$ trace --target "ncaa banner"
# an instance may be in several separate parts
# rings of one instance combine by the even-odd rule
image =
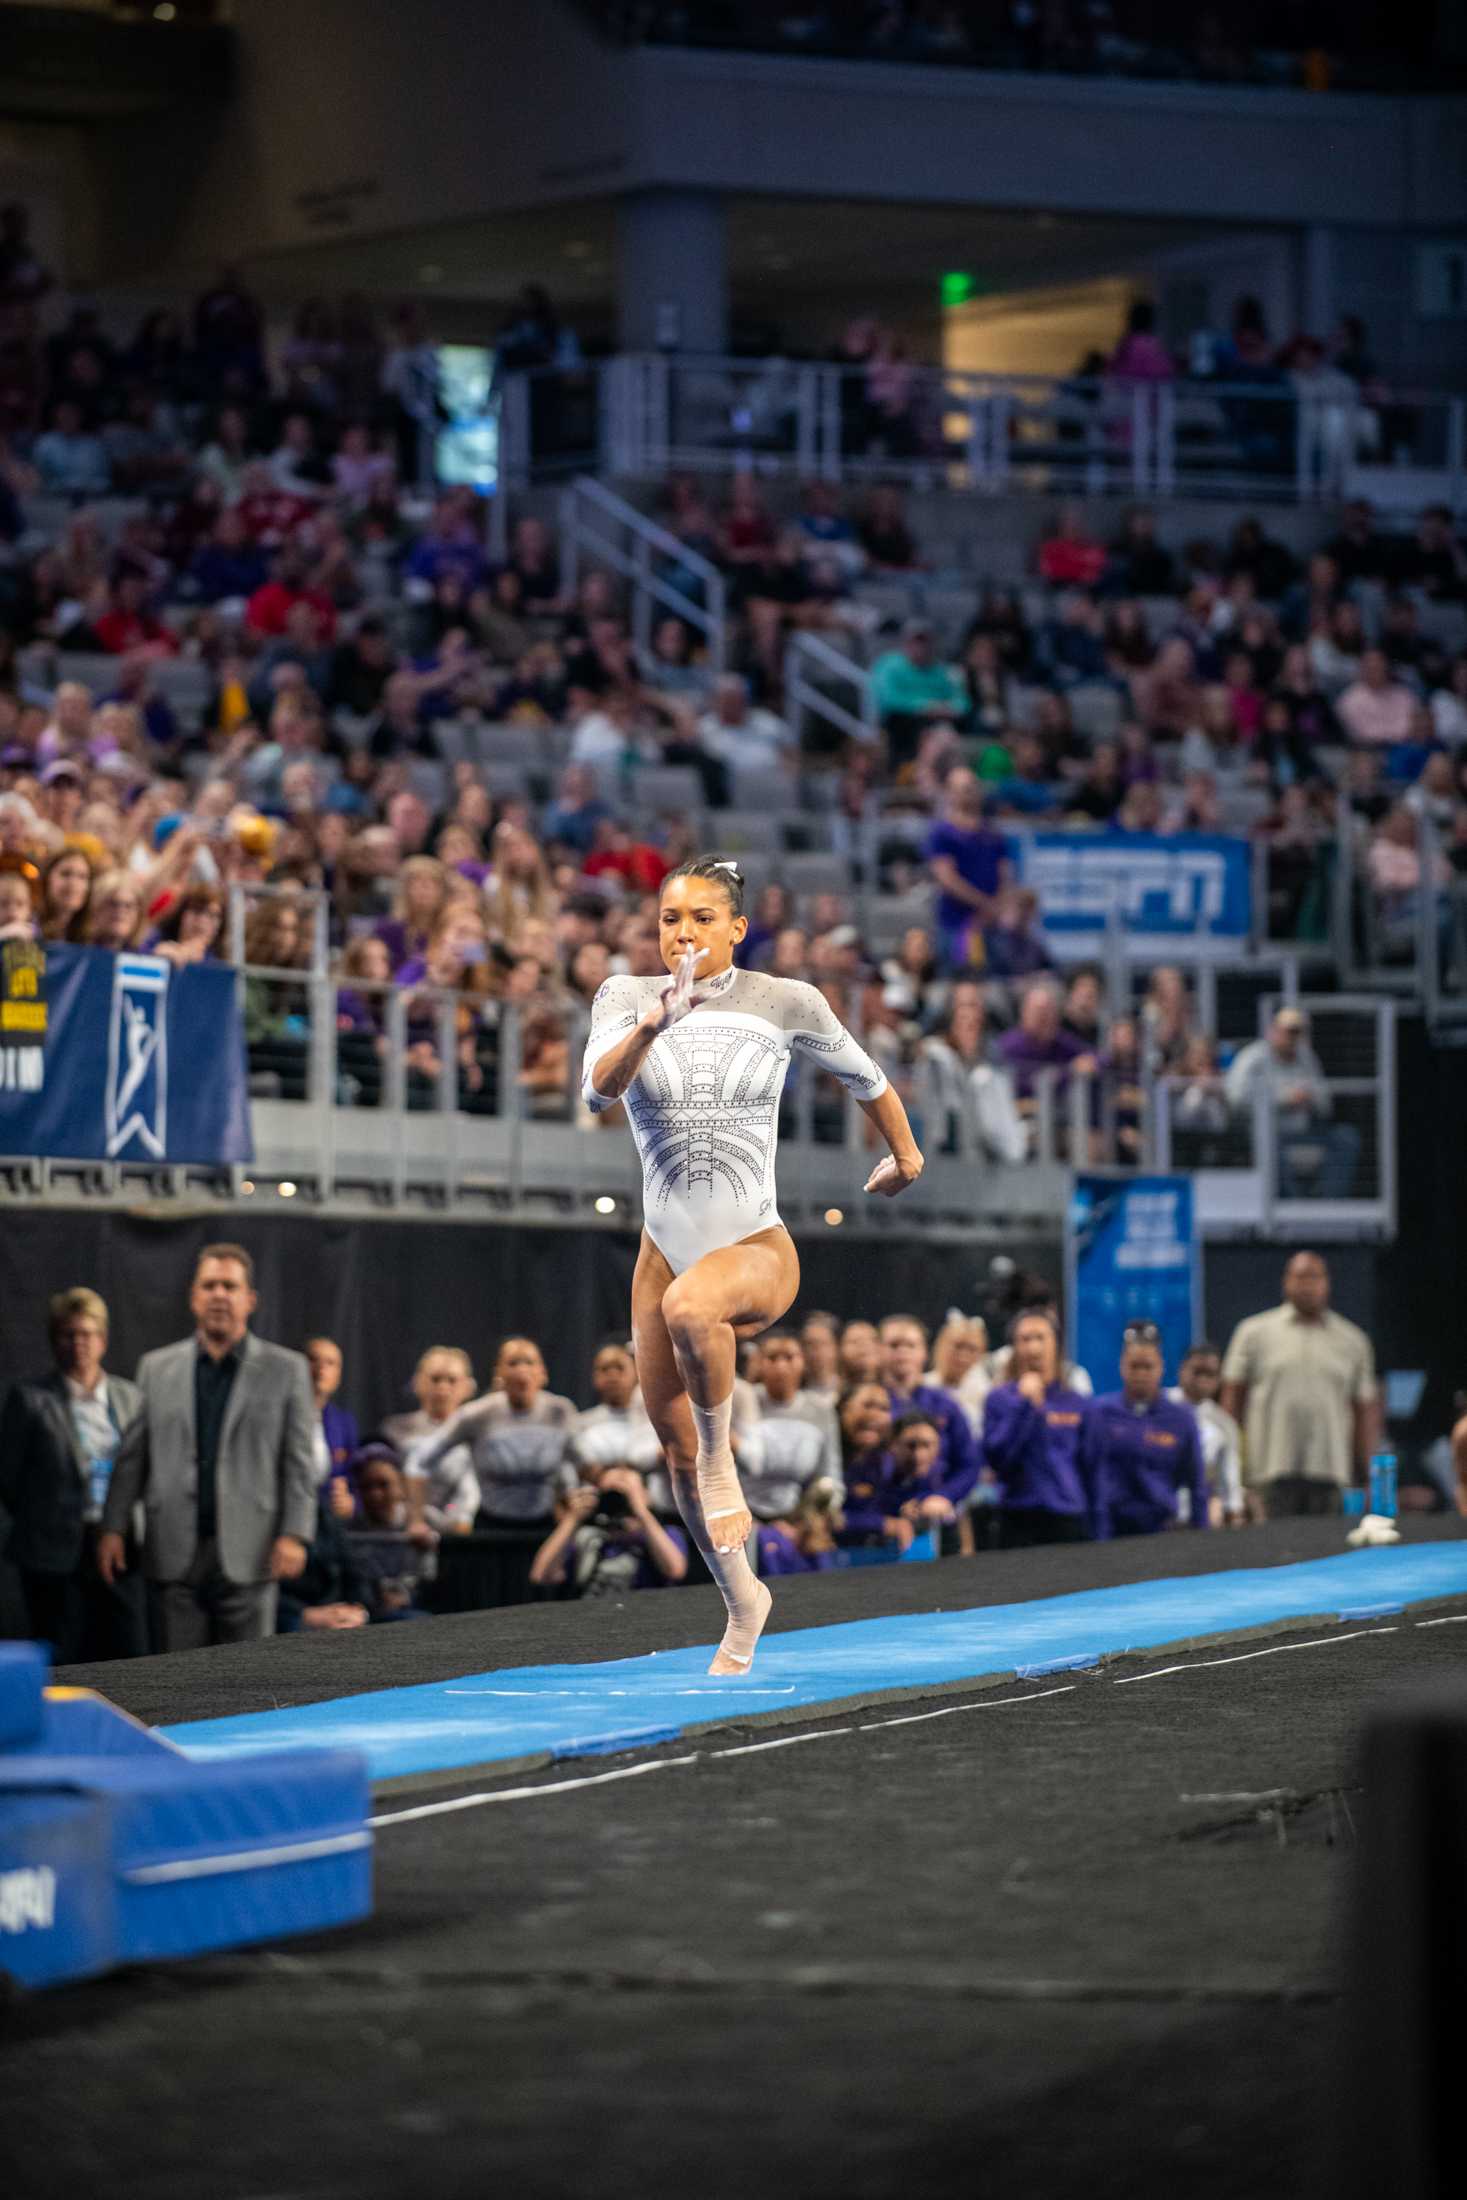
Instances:
[[[1143,1176],[1128,1178],[1081,1174],[1075,1178],[1067,1214],[1066,1247],[1069,1356],[1089,1371],[1098,1394],[1116,1388],[1124,1330],[1133,1322],[1152,1322],[1161,1332],[1166,1382],[1175,1383],[1183,1356],[1200,1337],[1201,1274],[1192,1180],[1187,1176]]]
[[[0,982],[0,1154],[49,1158],[243,1165],[253,1158],[244,1042],[233,971],[218,965],[172,966],[161,958],[65,945],[15,952],[18,943],[5,943]]]
[[[1252,868],[1249,842],[1224,836],[1038,832],[1012,835],[1008,846],[1017,879],[1037,892],[1043,926],[1052,946],[1063,956],[1099,953],[1111,924],[1118,924],[1129,944],[1162,953],[1185,946],[1194,954],[1233,952],[1250,937],[1252,918]]]

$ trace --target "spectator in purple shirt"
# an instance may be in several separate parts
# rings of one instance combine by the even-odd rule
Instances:
[[[990,977],[1009,980],[1031,977],[1055,966],[1040,924],[1038,897],[1034,890],[1009,882],[1001,886],[995,899],[993,920],[983,930],[984,968]]]
[[[829,1570],[836,1566],[836,1529],[842,1525],[841,1517],[832,1505],[833,1491],[829,1489],[807,1494],[794,1512],[785,1518],[755,1523],[760,1577]]]
[[[984,791],[977,775],[964,765],[951,769],[944,782],[942,814],[930,829],[924,850],[930,875],[937,890],[935,917],[942,950],[949,964],[961,959],[967,929],[975,918],[985,924],[993,915],[994,899],[1007,869],[1004,837],[984,824]]]
[[[1072,1071],[1091,1073],[1095,1068],[1095,1056],[1082,1041],[1061,1027],[1061,999],[1057,987],[1045,980],[1035,980],[1023,993],[1018,1024],[998,1040],[998,1052],[1012,1079],[1021,1113],[1034,1113],[1038,1075],[1045,1070],[1055,1070],[1057,1087],[1063,1089]]]
[[[891,1541],[901,1550],[910,1545],[913,1528],[887,1500],[897,1477],[895,1462],[888,1447],[892,1431],[892,1412],[886,1386],[876,1381],[858,1381],[843,1395],[839,1410],[845,1490],[841,1543],[859,1546]]]
[[[940,1456],[931,1492],[943,1509],[931,1508],[923,1516],[938,1519],[945,1526],[953,1525],[977,1482],[982,1457],[965,1412],[950,1395],[935,1386],[924,1385],[920,1379],[927,1365],[929,1338],[924,1325],[910,1314],[888,1316],[880,1326],[882,1371],[895,1421],[918,1411],[929,1418],[940,1436]]]
[[[1092,1500],[1093,1531],[1097,1539],[1155,1532],[1178,1524],[1178,1491],[1190,1491],[1190,1526],[1205,1530],[1209,1523],[1207,1483],[1199,1428],[1191,1407],[1167,1398],[1162,1392],[1163,1358],[1160,1333],[1151,1322],[1137,1322],[1125,1328],[1120,1366],[1122,1389],[1094,1399],[1084,1422],[1079,1463]]]
[[[440,499],[424,533],[412,550],[406,565],[406,577],[435,586],[443,575],[452,573],[460,579],[467,597],[487,580],[488,566],[474,518],[474,502],[461,491],[450,491]]]
[[[1003,1548],[1082,1540],[1089,1534],[1092,1498],[1080,1468],[1081,1434],[1089,1401],[1060,1380],[1058,1334],[1053,1317],[1045,1311],[1017,1315],[1010,1328],[1012,1378],[990,1390],[984,1411],[983,1443],[986,1462],[1001,1482],[999,1534]]]

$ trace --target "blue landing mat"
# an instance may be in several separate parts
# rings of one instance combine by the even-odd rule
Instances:
[[[1467,1594],[1467,1541],[1372,1550],[1288,1566],[1160,1580],[1009,1605],[882,1618],[797,1631],[766,1637],[750,1680],[709,1680],[707,1648],[597,1663],[507,1669],[253,1714],[175,1725],[161,1731],[193,1754],[212,1756],[316,1744],[360,1750],[376,1780],[539,1755],[582,1756],[657,1744],[724,1715],[784,1711],[1011,1672],[1027,1677],[1085,1666],[1101,1657],[1315,1615],[1348,1620],[1379,1618],[1412,1603]]]

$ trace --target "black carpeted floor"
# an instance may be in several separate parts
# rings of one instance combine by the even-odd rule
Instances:
[[[361,1928],[263,1952],[119,1977],[12,2006],[0,2044],[0,2185],[9,2200],[125,2186],[144,2200],[329,2200],[356,2194],[571,2196],[870,2196],[1234,2200],[1324,2193],[1325,2129],[1336,2120],[1334,1911],[1364,1811],[1350,1750],[1364,1705],[1445,1667],[1467,1677],[1467,1623],[1427,1627],[1403,1618],[1115,1663],[1101,1671],[768,1728],[758,1721],[655,1752],[557,1766],[530,1777],[397,1784],[381,1816],[509,1788],[554,1791],[378,1827],[378,1914]],[[399,1679],[554,1656],[586,1658],[702,1638],[707,1626],[672,1596],[636,1599],[625,1611],[509,1613],[335,1644],[277,1644],[107,1670],[115,1698],[172,1717],[317,1696]],[[1338,1524],[1304,1524],[1236,1538],[1169,1538],[1161,1548],[1035,1554],[882,1573],[882,1606],[995,1602],[1218,1562],[1280,1563],[1338,1548]],[[853,1616],[873,1599],[869,1577],[793,1584],[780,1599],[786,1625]],[[302,1650],[364,1649],[323,1680]]]

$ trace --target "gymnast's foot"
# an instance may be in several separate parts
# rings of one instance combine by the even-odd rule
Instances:
[[[753,1596],[747,1610],[736,1616],[731,1614],[724,1637],[708,1669],[710,1676],[743,1677],[751,1670],[755,1650],[772,1606],[772,1596],[766,1584],[755,1581]]]
[[[753,1523],[750,1511],[741,1503],[734,1509],[710,1515],[705,1511],[706,1530],[716,1552],[726,1555],[743,1549],[752,1533]]]

